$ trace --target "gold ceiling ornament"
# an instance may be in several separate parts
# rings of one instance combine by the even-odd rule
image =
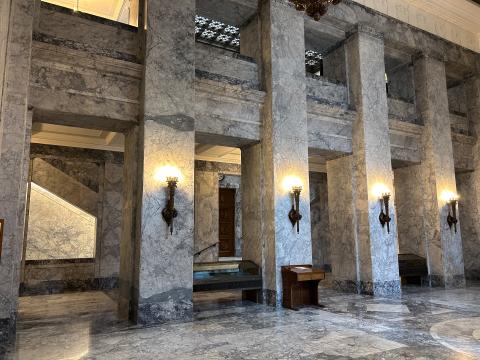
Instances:
[[[330,5],[335,5],[339,4],[342,0],[288,0],[293,3],[298,11],[305,11],[306,14],[311,17],[317,21],[319,21],[322,16],[325,15]]]

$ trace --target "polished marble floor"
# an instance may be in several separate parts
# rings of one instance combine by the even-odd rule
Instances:
[[[206,359],[210,360],[223,359],[419,359],[480,359],[480,285],[471,285],[465,290],[433,290],[417,288],[406,288],[401,299],[386,299],[339,293],[320,288],[321,308],[305,308],[299,311],[276,309],[239,300],[238,293],[195,294],[195,322],[144,328],[139,328],[117,320],[115,313],[115,294],[99,292],[82,293],[47,296],[25,297],[21,299],[16,343],[3,357],[7,359],[35,360],[86,359]]]

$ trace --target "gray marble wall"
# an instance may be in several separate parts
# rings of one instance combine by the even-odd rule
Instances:
[[[458,232],[456,233],[450,228],[446,222],[448,211],[448,198],[457,193],[454,164],[446,82],[445,63],[436,55],[422,55],[416,57],[414,64],[414,69],[417,111],[421,115],[424,126],[422,137],[422,156],[421,173],[423,197],[421,203],[424,207],[423,219],[424,223],[424,235],[426,239],[426,248],[429,270],[430,284],[450,287],[465,286],[461,232],[461,223],[457,224]]]
[[[194,251],[195,253],[219,241],[219,188],[228,188],[236,190],[235,201],[235,256],[241,257],[242,241],[242,219],[241,196],[241,184],[240,165],[205,161],[195,161],[195,242]],[[193,258],[195,262],[199,262],[218,261],[218,245],[204,252],[200,255]],[[219,175],[223,175],[223,180],[219,181]]]
[[[124,227],[122,260],[123,274],[133,273],[133,277],[130,281],[127,275],[121,275],[120,285],[122,313],[127,313],[130,307],[132,319],[138,323],[147,324],[176,320],[191,320],[193,315],[192,291],[193,283],[192,275],[194,239],[194,173],[195,121],[194,116],[195,86],[195,0],[181,0],[173,2],[149,2],[146,17],[147,25],[144,66],[142,114],[138,133],[138,147],[132,144],[126,145],[126,166],[134,165],[129,160],[138,161],[137,174],[125,174],[138,177],[139,183],[136,199],[137,214],[135,221],[136,233],[134,245],[130,244],[131,226]],[[174,221],[173,235],[161,215],[168,198],[168,191],[165,177],[169,175],[173,167],[179,178],[174,205],[179,215]],[[129,208],[132,197],[126,194],[126,201]],[[137,186],[129,186],[129,191],[136,191]],[[136,215],[127,209],[127,215]],[[130,153],[138,151],[135,156]]]
[[[281,302],[282,292],[280,268],[284,265],[295,264],[311,264],[312,258],[308,169],[308,137],[304,55],[305,50],[303,14],[295,10],[287,1],[279,0],[260,0],[258,21],[262,30],[260,42],[261,46],[262,88],[266,92],[265,105],[263,113],[263,131],[261,144],[247,150],[242,149],[242,166],[244,237],[243,256],[262,265],[264,285],[264,294],[262,301],[275,304]],[[291,176],[298,178],[303,185],[300,208],[303,217],[299,235],[289,222],[288,215],[292,205],[291,186],[281,186]],[[249,41],[256,42],[257,38],[253,36]],[[251,227],[252,220],[258,223]],[[256,218],[248,219],[255,214]]]
[[[396,202],[397,222],[399,249],[399,254],[415,254],[426,259],[425,240],[423,229],[423,209],[421,200],[423,196],[422,192],[422,175],[420,166],[416,165],[394,170],[394,182]]]
[[[387,72],[388,77],[388,81],[389,97],[402,100],[413,104],[415,96],[415,91],[413,73],[413,68],[411,64],[407,64],[398,68],[398,67],[393,71]]]
[[[313,266],[320,267],[327,269],[331,269],[330,243],[330,235],[328,203],[327,173],[325,173],[310,172],[309,176],[310,190],[310,199],[312,246],[312,250]]]
[[[465,100],[467,115],[471,133],[475,138],[473,149],[473,157],[474,171],[470,173],[465,173],[457,174],[457,184],[460,197],[459,205],[461,214],[460,218],[462,222],[462,239],[465,270],[465,274],[468,279],[480,279],[479,245],[480,227],[479,221],[480,209],[480,159],[479,150],[480,144],[479,140],[480,128],[480,76],[470,76],[465,83]]]
[[[211,262],[218,261],[219,222],[219,188],[218,173],[212,172],[201,171],[195,170],[195,229],[194,254],[207,248],[212,245],[216,245],[194,257],[194,262]]]
[[[94,241],[94,261],[84,265],[69,261],[64,264],[43,264],[39,266],[29,263],[25,264],[25,275],[21,281],[29,288],[37,287],[43,282],[42,289],[52,281],[62,280],[66,282],[70,282],[81,279],[96,279],[114,286],[118,277],[120,257],[120,243],[122,219],[123,154],[119,153],[84,149],[33,144],[31,151],[32,162],[31,173],[32,181],[41,186],[62,199],[95,217],[96,221],[96,241]],[[59,227],[55,222],[46,222],[40,227],[51,226],[50,230],[45,230],[49,234],[57,234]],[[29,214],[30,218],[41,216],[35,209],[30,209]],[[85,267],[89,268],[88,275],[81,269]],[[72,245],[76,245],[78,240],[74,239]],[[39,241],[43,243],[46,239],[42,237]],[[83,289],[85,285],[82,283],[78,285]],[[70,289],[74,290],[75,286],[71,284]],[[29,222],[29,234],[32,229]],[[27,241],[27,250],[31,244]],[[59,270],[63,273],[54,273]],[[79,271],[74,270],[78,267]]]
[[[466,86],[463,82],[458,85],[453,87],[448,88],[448,99],[449,111],[453,113],[460,114],[467,114]]]
[[[5,221],[0,268],[0,341],[8,340],[14,331],[15,327],[17,300],[19,288],[20,271],[24,226],[26,199],[26,188],[28,169],[28,157],[30,138],[32,115],[28,108],[28,88],[30,72],[30,55],[33,21],[33,1],[27,0],[13,0],[7,2],[3,1],[0,7],[0,54],[1,75],[0,92],[2,96],[0,114],[0,193],[0,215]]]
[[[226,174],[223,179],[220,183],[220,188],[227,188],[236,190],[235,195],[235,257],[242,257],[243,238],[242,233],[242,206],[241,202],[242,196],[241,175]]]
[[[332,251],[338,256],[332,258],[334,284],[340,288],[379,295],[396,295],[400,293],[397,252],[397,235],[395,209],[395,196],[393,188],[393,174],[391,162],[387,100],[384,75],[385,71],[383,38],[374,29],[364,25],[358,25],[355,31],[345,43],[347,58],[347,74],[352,105],[358,112],[353,125],[352,160],[343,160],[339,167],[334,167],[335,173],[329,175],[330,180],[339,177],[338,169],[344,168],[347,184],[354,189],[344,195],[340,194],[334,186],[329,194],[330,207],[348,207],[354,205],[353,222],[347,222],[350,226],[344,226],[342,230],[339,224],[333,226],[339,231],[349,233],[342,236],[338,232],[331,241]],[[390,192],[390,215],[392,219],[389,232],[381,226],[378,218],[382,205],[379,199],[382,192]],[[343,247],[357,250],[353,256],[344,260],[339,257]],[[339,209],[331,209],[330,221],[338,221],[333,219]],[[351,197],[353,202],[344,202],[344,197]],[[338,242],[337,237],[344,240]]]
[[[480,237],[478,221],[480,216],[478,204],[477,190],[476,183],[478,175],[474,172],[457,173],[456,176],[457,189],[461,199],[459,203],[460,214],[460,220],[462,224],[462,242],[465,273],[465,277],[470,280],[480,280]]]

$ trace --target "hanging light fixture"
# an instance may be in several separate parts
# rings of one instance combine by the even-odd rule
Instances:
[[[298,11],[305,11],[307,15],[311,17],[317,21],[319,21],[322,16],[325,15],[330,5],[335,5],[339,4],[342,0],[288,0],[293,3]]]

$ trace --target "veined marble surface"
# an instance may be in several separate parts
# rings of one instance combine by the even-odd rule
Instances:
[[[38,360],[89,359],[304,359],[406,359],[464,360],[480,358],[480,307],[471,305],[480,301],[480,286],[476,285],[466,289],[434,290],[423,288],[407,288],[400,299],[384,299],[361,295],[340,293],[324,288],[319,289],[322,308],[303,308],[299,312],[240,301],[240,293],[196,293],[194,297],[195,313],[193,322],[141,328],[116,320],[114,293],[93,292],[47,296],[21,297],[16,345],[6,351],[6,359]],[[398,309],[409,309],[399,313]],[[375,308],[382,311],[370,311]]]

